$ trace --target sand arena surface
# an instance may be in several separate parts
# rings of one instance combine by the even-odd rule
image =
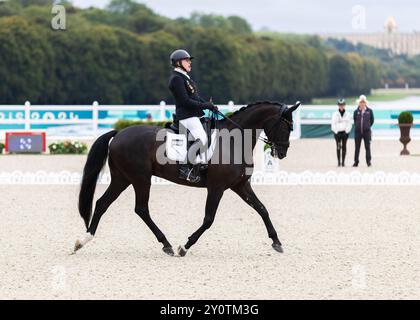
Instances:
[[[342,299],[346,298],[391,299],[403,298],[420,299],[420,206],[419,187],[391,186],[255,186],[255,191],[268,210],[286,253],[280,254],[273,250],[261,218],[237,196],[231,191],[226,191],[212,227],[206,232],[184,258],[170,257],[161,252],[161,246],[147,227],[134,212],[134,193],[131,187],[117,199],[102,219],[95,239],[75,255],[70,255],[75,241],[85,230],[77,211],[78,186],[2,185],[0,243],[2,247],[0,269],[0,299],[82,298],[177,299],[260,299],[319,298]],[[152,217],[174,247],[185,243],[187,239],[200,225],[204,216],[205,190],[171,185],[152,185],[150,207]],[[299,172],[305,170],[323,171],[336,170],[334,143],[330,140],[294,140],[287,159],[281,162],[281,169]],[[85,156],[0,156],[0,171],[25,170],[80,171],[84,166]],[[420,172],[420,157],[399,157],[400,144],[396,142],[377,141],[373,147],[373,170]],[[420,153],[419,142],[413,142],[408,146],[412,153]],[[96,196],[101,195],[107,186],[99,185]],[[352,146],[349,142],[348,165],[353,154]],[[360,171],[370,170],[361,162]]]

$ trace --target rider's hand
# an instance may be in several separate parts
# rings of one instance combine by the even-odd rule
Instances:
[[[217,106],[216,106],[211,102],[207,102],[203,103],[203,108],[206,109],[213,111],[213,112],[218,110]]]

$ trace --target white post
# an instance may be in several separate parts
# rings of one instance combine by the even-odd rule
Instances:
[[[160,104],[160,121],[164,121],[166,118],[165,113],[166,107],[166,103],[165,101],[161,101]]]
[[[234,111],[234,106],[235,106],[233,101],[230,101],[228,102],[229,110],[227,111],[232,112]]]
[[[30,121],[30,107],[31,105],[29,101],[26,101],[24,106],[24,110],[25,118],[24,116],[25,122],[25,131],[29,131],[31,126]]]
[[[300,106],[296,111],[296,129],[297,134],[296,134],[298,139],[302,138],[301,137],[301,110],[302,106]]]
[[[92,105],[92,124],[93,134],[95,138],[98,136],[98,120],[99,116],[98,109],[99,103],[96,101],[94,101]]]

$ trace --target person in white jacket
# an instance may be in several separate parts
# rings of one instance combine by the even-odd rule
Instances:
[[[345,165],[346,150],[346,146],[349,134],[352,128],[352,118],[349,112],[348,113],[345,109],[346,104],[345,99],[341,98],[337,101],[338,106],[338,110],[332,115],[331,130],[333,131],[336,144],[337,157],[338,161],[338,166],[344,167]]]

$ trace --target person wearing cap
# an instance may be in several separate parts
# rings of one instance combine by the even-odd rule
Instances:
[[[346,103],[344,98],[340,98],[337,103],[338,105],[338,110],[332,115],[331,130],[333,131],[336,144],[336,148],[338,163],[338,167],[345,166],[346,148],[348,137],[350,132],[352,128],[352,122],[350,113],[345,110]]]
[[[364,142],[366,153],[366,162],[369,167],[371,166],[371,147],[370,149],[372,134],[371,128],[374,123],[374,115],[372,110],[368,106],[368,101],[365,95],[361,95],[357,101],[358,105],[357,109],[354,112],[355,134],[355,151],[354,162],[353,167],[357,167],[359,163],[359,157],[362,139]]]
[[[203,150],[207,144],[207,135],[199,119],[204,116],[203,110],[207,110],[217,111],[217,107],[211,102],[206,102],[199,94],[196,85],[188,73],[192,70],[191,66],[193,58],[186,50],[178,49],[173,52],[170,56],[170,64],[174,68],[169,80],[169,88],[175,100],[176,110],[175,115],[181,126],[190,132],[190,133],[195,140],[188,150]],[[180,166],[180,173],[179,178],[186,180],[192,183],[198,183],[200,180],[200,167],[205,167],[206,160],[204,151],[201,154],[196,157],[194,155],[186,157],[191,161]]]

